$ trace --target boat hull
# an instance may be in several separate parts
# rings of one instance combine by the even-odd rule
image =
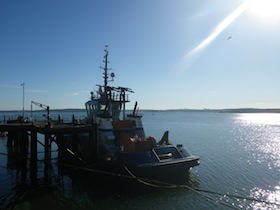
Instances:
[[[191,158],[184,158],[176,160],[171,160],[169,161],[156,163],[139,165],[135,167],[126,167],[129,172],[134,176],[141,179],[141,178],[146,179],[152,181],[157,181],[167,183],[178,184],[187,181],[190,168],[199,165],[199,158],[193,157]]]
[[[199,165],[199,157],[193,156],[178,158],[177,159],[173,158],[160,161],[161,160],[154,161],[151,156],[151,161],[145,161],[145,157],[150,155],[146,153],[141,154],[122,154],[121,158],[114,164],[122,171],[126,174],[135,178],[151,181],[170,183],[174,183],[183,182],[187,181],[190,168]]]

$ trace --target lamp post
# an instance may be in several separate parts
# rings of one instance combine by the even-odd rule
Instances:
[[[24,120],[24,106],[25,92],[25,83],[22,83],[21,85],[23,88],[23,103],[22,116]]]

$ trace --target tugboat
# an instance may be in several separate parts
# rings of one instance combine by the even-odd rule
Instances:
[[[199,157],[190,155],[188,151],[181,145],[174,146],[169,142],[168,135],[168,131],[165,132],[161,140],[157,142],[155,138],[146,135],[142,123],[142,116],[138,114],[136,101],[133,111],[127,114],[126,105],[129,101],[128,97],[128,93],[133,93],[132,89],[125,87],[117,87],[109,86],[108,82],[114,80],[114,72],[109,75],[108,60],[109,51],[106,44],[104,60],[104,67],[99,67],[105,71],[103,73],[104,85],[96,85],[99,87],[97,93],[91,92],[91,99],[85,103],[87,115],[87,122],[96,123],[98,132],[97,143],[97,158],[109,168],[124,171],[133,176],[139,178],[143,178],[153,180],[166,181],[166,179],[162,179],[164,174],[173,175],[186,174],[190,168],[199,165]]]

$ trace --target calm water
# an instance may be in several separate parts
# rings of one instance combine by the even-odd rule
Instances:
[[[55,164],[56,159],[51,166],[50,180],[44,180],[44,169],[45,165],[43,161],[38,161],[38,179],[35,185],[30,181],[29,161],[18,160],[11,157],[7,158],[6,138],[0,138],[0,209],[125,209],[266,209],[280,209],[280,114],[232,114],[205,112],[176,112],[143,112],[143,121],[147,135],[152,135],[158,140],[167,129],[172,143],[184,144],[192,154],[201,156],[201,165],[191,171],[187,186],[197,191],[184,188],[168,189],[157,189],[126,180],[121,180],[114,178],[105,181],[95,174],[89,172],[82,175],[72,170],[62,169]],[[79,116],[85,116],[83,112],[72,113],[64,112],[62,116],[70,119],[72,114]],[[15,113],[0,113],[0,121],[3,120],[3,114],[12,117]],[[43,160],[43,154],[39,154],[38,158]],[[52,117],[56,118],[58,113],[53,113]],[[57,154],[54,147],[53,157]],[[249,197],[254,199],[244,199]],[[267,202],[258,202],[262,200]]]

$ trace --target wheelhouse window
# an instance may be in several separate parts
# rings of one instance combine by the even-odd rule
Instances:
[[[90,116],[97,113],[100,109],[100,105],[99,104],[91,103],[86,103],[85,105],[87,114]]]

